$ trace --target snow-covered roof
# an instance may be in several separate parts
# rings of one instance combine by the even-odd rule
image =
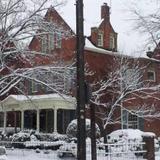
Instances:
[[[23,95],[10,95],[2,101],[1,100],[0,107],[0,111],[4,111],[4,110],[8,111],[19,110],[27,110],[29,109],[34,110],[35,108],[42,109],[49,109],[53,108],[62,109],[67,109],[75,110],[76,106],[76,101],[75,97],[63,95],[55,94],[47,94],[43,95],[31,95],[27,96]]]
[[[122,52],[123,53],[117,52],[115,52],[104,49],[97,47],[93,44],[92,43],[87,37],[85,40],[85,50],[90,51],[97,53],[103,54],[114,55],[118,55],[116,56],[120,55],[127,56],[125,57],[142,58],[147,59],[151,61],[160,62],[159,60],[153,58],[149,58],[146,54],[137,55],[139,54],[135,55],[137,54],[132,55],[134,54],[130,55],[126,54]]]
[[[122,53],[118,52],[115,52],[107,50],[97,47],[91,43],[91,41],[87,38],[86,37],[85,44],[85,50],[91,51],[96,53],[109,54],[113,55],[113,54],[117,55],[121,55],[137,58],[142,58],[149,59],[153,61],[157,61],[154,59],[152,59],[148,57],[147,56],[145,52],[131,54],[120,52]],[[56,7],[55,8],[57,12],[63,19],[69,27],[70,27],[73,32],[75,32],[76,28],[76,17],[72,17],[72,21],[70,18],[70,17],[65,14],[60,10]],[[101,20],[97,23],[96,24],[97,27],[99,27],[103,21],[105,19],[99,19]],[[84,24],[86,27],[86,23],[85,25],[86,22],[84,20]],[[27,41],[28,45],[29,44],[28,42],[30,41]],[[86,32],[85,34],[87,34]]]
[[[73,97],[64,95],[54,94],[46,94],[42,95],[27,95],[29,96],[21,95],[10,95],[2,101],[2,103],[8,101],[10,99],[12,99],[16,101],[21,101],[34,100],[38,100],[53,99],[62,99],[60,100],[65,99],[75,99]]]
[[[86,38],[85,41],[85,50],[91,51],[104,54],[113,54],[111,55],[116,54],[118,53],[116,52],[115,52],[107,50],[100,48],[97,47],[90,42],[88,38]]]

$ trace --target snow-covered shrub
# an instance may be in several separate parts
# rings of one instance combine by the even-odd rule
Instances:
[[[14,134],[12,138],[12,146],[15,148],[24,148],[25,147],[23,143],[21,142],[30,141],[30,133],[23,132],[19,132],[19,133]]]
[[[36,140],[38,141],[27,141],[23,143],[25,148],[32,149],[38,149],[36,148],[41,149],[50,149],[55,150],[59,149],[60,146],[63,145],[64,141],[56,141],[50,142],[52,141],[48,142],[50,141],[42,141]]]
[[[38,149],[36,148],[43,149],[51,149],[55,150],[59,148],[64,142],[64,141],[68,139],[67,135],[63,135],[56,133],[50,134],[46,133],[38,133],[32,130],[24,130],[26,131],[22,131],[13,135],[12,140],[12,145],[16,148],[23,148]]]
[[[12,138],[12,142],[23,142],[31,140],[30,139],[30,135],[31,137],[30,133],[23,132],[19,132],[19,133],[14,134]]]
[[[77,119],[73,119],[75,120],[72,120],[69,124],[67,128],[66,133],[69,138],[77,137]],[[91,136],[91,123],[90,119],[86,119],[86,136],[89,137]],[[97,124],[96,125],[96,137],[99,137],[100,135],[100,130]]]
[[[143,143],[142,145],[143,140],[143,136],[146,135],[155,135],[154,133],[148,132],[144,132],[137,129],[121,129],[114,131],[108,135],[107,136],[107,142],[113,144],[115,144],[116,147],[112,147],[112,151],[115,152],[115,148],[116,150],[117,148],[122,152],[127,151],[125,150],[134,151],[141,151],[143,148]],[[159,145],[157,145],[157,141],[155,138],[155,150],[157,150],[159,149]],[[135,153],[136,156],[141,155],[143,154]],[[125,145],[128,147],[124,147]],[[121,147],[122,144],[123,147]]]
[[[15,132],[15,127],[7,127],[4,131],[4,128],[0,127],[0,140],[6,141],[10,141],[11,140],[13,135]],[[16,129],[19,133],[20,130],[21,129],[17,127]]]
[[[51,142],[56,141],[62,140],[63,141],[67,139],[68,139],[67,135],[60,134],[56,133],[46,133],[48,134],[44,133],[35,133],[35,137],[36,136],[38,140],[43,141],[53,141]]]
[[[37,132],[34,130],[23,130],[25,131],[21,131],[17,133],[12,136],[12,141],[17,142],[33,141],[48,141],[50,142],[62,140],[63,141],[68,139],[67,135],[60,134],[56,133],[41,133]]]

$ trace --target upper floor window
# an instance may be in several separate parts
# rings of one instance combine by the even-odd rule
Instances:
[[[46,53],[49,52],[49,53],[56,48],[61,48],[62,40],[62,34],[59,32],[54,32],[56,33],[52,33],[47,35],[43,35],[41,41],[41,49],[42,53]]]
[[[41,49],[42,53],[47,53],[47,35],[43,35],[41,41]]]
[[[56,37],[55,44],[56,48],[61,48],[62,38],[62,34],[59,32],[56,33]]]
[[[64,79],[64,87],[66,91],[70,91],[71,89],[74,85],[76,72],[75,68],[70,69],[72,68],[67,69],[65,70]]]
[[[110,49],[115,49],[115,39],[114,34],[110,34],[110,38],[109,45]]]
[[[128,68],[124,68],[124,70],[122,70],[121,77],[122,84],[122,88],[126,90],[133,90],[138,88],[141,83],[140,82],[141,75],[139,71],[139,69],[134,68],[130,68],[126,67]]]
[[[31,92],[33,93],[38,92],[38,83],[36,83],[36,82],[32,80],[31,83]]]
[[[98,32],[98,36],[97,43],[98,41],[98,46],[103,47],[103,33],[101,31],[99,34]]]
[[[54,34],[49,34],[48,37],[48,42],[49,40],[48,45],[48,50],[50,51],[54,49]]]
[[[156,80],[155,75],[155,71],[147,71],[147,80],[154,81]]]

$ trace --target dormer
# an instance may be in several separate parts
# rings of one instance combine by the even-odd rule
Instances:
[[[98,47],[109,50],[113,51],[117,51],[117,34],[114,30],[110,22],[110,7],[106,4],[108,3],[104,3],[101,7],[101,22],[99,26],[97,27],[92,27],[91,30],[91,34],[90,39],[93,44]]]

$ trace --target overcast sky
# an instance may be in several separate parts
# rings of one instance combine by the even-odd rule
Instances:
[[[142,12],[148,11],[148,10],[152,9],[150,2],[153,1],[157,1],[155,0],[83,0],[84,4],[84,19],[85,23],[84,27],[85,31],[85,35],[90,35],[90,28],[99,24],[100,20],[100,10],[101,6],[104,2],[111,6],[111,23],[114,29],[118,34],[118,46],[119,50],[124,52],[127,54],[138,54],[140,53],[136,53],[144,48],[144,37],[137,32],[136,33],[133,29],[133,22],[129,19],[133,18],[129,12],[129,8],[127,7],[130,7],[132,2],[137,6],[142,9]],[[60,8],[59,11],[61,13],[62,17],[64,17],[68,24],[75,30],[75,23],[76,19],[75,14],[75,0],[68,0],[67,5],[63,7]]]

